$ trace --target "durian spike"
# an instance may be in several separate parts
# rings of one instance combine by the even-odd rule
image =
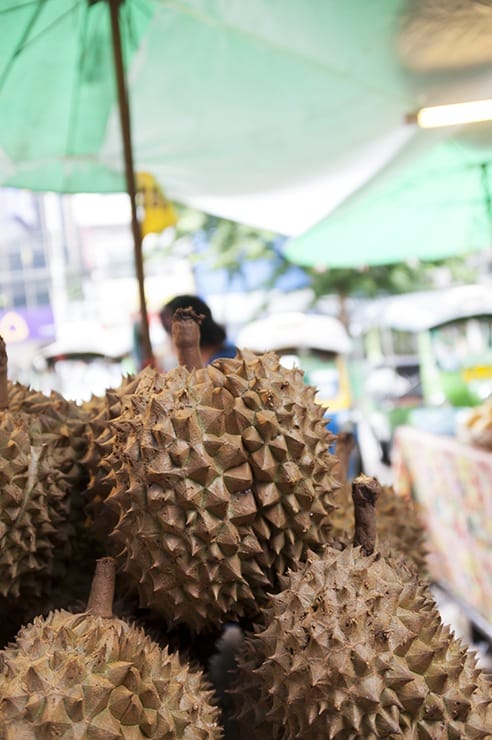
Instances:
[[[86,611],[92,615],[107,618],[113,617],[113,602],[115,586],[115,560],[111,557],[104,557],[96,561],[96,569],[91,588]]]
[[[7,357],[6,346],[3,337],[0,336],[0,409],[7,409],[9,406],[8,396],[7,373],[8,358]]]
[[[203,367],[203,362],[200,350],[200,324],[203,317],[195,313],[191,307],[177,309],[173,315],[172,328],[172,337],[176,350],[179,364],[187,368],[189,371]]]
[[[337,435],[336,442],[335,454],[338,459],[338,462],[336,470],[341,483],[347,482],[349,473],[349,468],[350,456],[355,446],[355,440],[354,435],[350,432],[342,432]]]
[[[374,552],[376,541],[376,501],[381,492],[381,485],[376,478],[361,474],[352,482],[352,495],[354,506],[355,523],[354,546],[360,546],[366,555],[370,555]]]

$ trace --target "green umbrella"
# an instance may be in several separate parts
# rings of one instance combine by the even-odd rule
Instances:
[[[422,139],[422,133],[403,125],[404,116],[437,90],[434,70],[421,72],[427,51],[425,39],[450,38],[427,24],[427,9],[406,0],[228,0],[3,0],[0,6],[0,185],[70,193],[132,191],[132,169],[153,173],[169,197],[222,216],[289,235],[304,231],[356,188],[360,187],[412,141]],[[466,86],[473,82],[475,94],[490,87],[470,69],[467,73],[443,68],[438,75],[451,97],[471,92]],[[482,14],[473,2],[465,19],[459,2],[446,17],[458,19],[457,28],[482,28]],[[415,18],[432,32],[416,35],[425,42],[415,51],[413,24]],[[135,235],[142,308],[145,313],[141,260]],[[125,69],[132,126],[130,132],[121,60]],[[449,60],[449,44],[440,44],[442,59]],[[489,44],[484,43],[481,58],[488,54]],[[121,36],[122,61],[117,51]],[[115,86],[115,60],[119,83]]]
[[[142,324],[142,345],[144,360],[153,362],[145,295],[141,233],[137,215],[136,190],[124,54],[128,63],[136,49],[152,14],[149,3],[126,3],[122,0],[87,0],[82,3],[69,0],[40,0],[36,2],[10,1],[8,6],[0,10],[2,25],[1,47],[4,61],[0,74],[2,132],[1,143],[4,156],[7,160],[5,184],[65,192],[81,190],[111,191],[123,189],[123,182],[130,197],[132,228]],[[108,114],[115,100],[118,108],[125,179],[94,161],[94,154],[100,147]]]
[[[285,247],[285,254],[293,262],[307,266],[350,267],[395,263],[412,259],[435,260],[458,254],[489,249],[492,243],[492,149],[472,149],[456,142],[448,141],[417,157],[415,161],[395,162],[364,188],[347,200],[319,223],[300,236],[289,240]]]
[[[169,197],[215,214],[288,235],[299,234],[327,214],[331,208],[372,176],[421,132],[403,125],[405,114],[415,109],[417,100],[435,100],[436,84],[432,73],[412,72],[397,52],[402,13],[408,11],[408,0],[228,0],[111,0],[111,7],[118,6],[132,123],[132,150],[135,167],[155,175]],[[126,190],[114,75],[109,0],[1,0],[0,11],[0,185],[64,192],[110,192]],[[457,75],[454,69],[440,72],[439,80],[451,97],[469,94],[468,83],[475,81],[474,93],[490,89],[486,79],[479,87],[475,70]],[[472,3],[471,16],[483,17]]]
[[[403,75],[391,66],[391,34],[403,0],[387,8],[385,0],[377,0],[370,10],[365,1],[286,0],[273,4],[264,0],[224,3],[206,0],[3,0],[0,9],[0,185],[68,193],[128,191],[131,200],[136,269],[139,286],[145,356],[152,358],[145,301],[141,238],[136,214],[134,168],[155,174],[169,196],[227,216],[259,224],[264,219],[280,230],[291,207],[277,206],[279,216],[238,207],[234,200],[261,195],[319,175],[334,164],[340,146],[332,134],[343,129],[352,146],[365,144],[377,130],[394,101],[406,96],[397,90]],[[369,56],[366,45],[376,36],[381,44]],[[355,60],[360,49],[366,49],[363,65]],[[373,84],[384,72],[385,86]],[[225,197],[229,206],[212,202]],[[356,122],[364,117],[364,131]]]

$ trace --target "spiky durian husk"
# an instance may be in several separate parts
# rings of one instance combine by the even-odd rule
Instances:
[[[30,446],[29,460],[20,461],[18,445],[13,441],[4,440],[16,448],[16,496],[24,495],[29,504],[20,519],[10,529],[11,539],[32,537],[29,546],[34,553],[29,556],[32,572],[23,576],[18,595],[13,580],[7,601],[0,600],[0,619],[15,627],[38,614],[46,614],[51,608],[70,606],[86,596],[96,557],[101,554],[87,525],[84,493],[87,477],[82,461],[87,445],[86,425],[87,417],[83,408],[54,391],[47,395],[22,384],[7,381],[9,408],[1,415],[15,417],[22,413],[24,420],[24,428],[31,437],[30,445],[22,451],[25,457]],[[30,471],[40,477],[33,493],[27,484],[22,495],[18,489],[23,487],[21,476],[22,465],[31,465]],[[40,513],[31,515],[32,531],[24,526],[33,506],[41,505]],[[38,448],[42,450],[39,464],[34,462]],[[37,497],[36,490],[45,487],[44,496]],[[12,471],[7,468],[3,472],[7,480]],[[59,586],[62,574],[64,578],[63,590]],[[42,514],[45,503],[49,512]],[[21,554],[14,548],[14,557]],[[13,601],[12,594],[21,596]],[[8,621],[2,618],[8,611]],[[7,496],[2,491],[2,501]],[[28,556],[22,556],[25,562]]]
[[[285,590],[272,598],[272,607],[266,615],[267,628],[246,640],[245,651],[239,657],[239,668],[234,696],[238,708],[236,717],[246,729],[244,736],[273,740],[303,738],[317,740],[391,737],[457,739],[491,738],[492,729],[492,699],[489,685],[477,667],[475,658],[443,624],[428,590],[411,571],[397,570],[378,554],[364,556],[360,548],[347,547],[343,552],[328,548],[322,557],[313,556],[305,566],[285,580]]]
[[[87,476],[82,460],[87,448],[86,415],[81,406],[71,400],[65,398],[54,390],[48,395],[17,382],[8,381],[8,411],[13,414],[21,412],[36,420],[44,434],[50,435],[50,444],[56,451],[56,469],[63,474],[65,482],[70,485],[70,512],[71,526],[78,530],[84,521],[84,501],[83,493],[87,484]],[[79,530],[77,535],[80,539],[84,536]]]
[[[49,396],[45,395],[42,391],[26,386],[21,383],[7,380],[9,408],[10,412],[21,411],[28,413],[32,413],[40,417],[46,417],[46,424],[50,419],[52,424],[61,423],[69,417],[73,415],[78,416],[78,411],[79,407],[72,401],[66,399],[56,391],[52,390]]]
[[[107,389],[104,396],[92,396],[90,400],[83,402],[81,407],[86,423],[87,449],[83,461],[89,473],[88,489],[90,493],[94,492],[104,498],[99,492],[100,483],[108,495],[109,489],[104,482],[100,464],[104,449],[108,439],[111,435],[108,425],[109,420],[116,419],[131,402],[131,399],[136,387],[143,384],[143,378],[149,374],[156,374],[156,371],[147,368],[136,376],[130,375],[123,377],[119,387]]]
[[[211,704],[212,695],[200,672],[181,663],[178,656],[160,648],[147,637],[144,632],[117,618],[107,618],[56,611],[45,619],[39,618],[20,632],[15,642],[0,653],[0,739],[5,740],[34,740],[47,737],[85,738],[97,740],[112,740],[149,737],[167,740],[178,738],[221,738],[222,733],[218,720],[219,710]]]
[[[107,502],[119,515],[112,537],[120,548],[120,564],[138,588],[142,605],[158,611],[171,623],[185,623],[194,631],[223,622],[229,618],[255,614],[267,591],[277,588],[277,576],[302,560],[309,548],[316,548],[325,540],[329,518],[331,489],[337,485],[331,474],[335,459],[327,450],[333,436],[327,431],[322,408],[314,402],[315,389],[304,384],[301,371],[283,369],[273,353],[260,357],[244,351],[236,359],[224,360],[191,372],[180,366],[163,377],[156,374],[153,391],[149,390],[149,375],[143,377],[144,389],[136,387],[130,407],[110,425],[116,434],[107,444],[107,457],[103,463],[115,482]]]
[[[69,521],[71,504],[70,497],[70,481],[64,471],[70,464],[70,454],[66,448],[57,445],[57,434],[44,432],[40,420],[26,414],[3,412],[0,416],[0,595],[4,597],[26,594],[40,594],[44,578],[54,576],[59,563],[67,555],[68,543],[74,531]]]
[[[51,391],[49,397],[40,391],[28,387],[20,383],[8,381],[8,389],[9,413],[20,411],[36,418],[44,432],[51,432],[58,447],[66,449],[63,471],[72,484],[82,486],[84,482],[84,472],[79,461],[85,452],[87,444],[85,433],[85,417],[81,409],[76,403],[65,398],[56,391]]]
[[[391,554],[394,559],[401,559],[408,565],[412,565],[421,576],[427,576],[427,551],[424,527],[419,519],[415,504],[412,500],[397,495],[392,486],[382,486],[378,498],[376,519],[378,550],[384,555]],[[332,529],[330,535],[330,544],[346,546],[351,540],[355,522],[350,484],[345,484],[333,494],[336,508],[331,517]]]
[[[142,378],[146,375],[155,371],[147,369],[137,376],[124,376],[119,387],[115,389],[107,389],[104,396],[94,396],[89,400],[82,403],[81,409],[86,421],[86,428],[87,448],[81,460],[87,474],[87,482],[84,495],[85,501],[85,510],[92,523],[92,531],[97,538],[102,541],[107,541],[107,537],[116,522],[114,515],[111,511],[103,507],[103,503],[111,491],[112,483],[107,478],[107,470],[101,466],[101,460],[104,454],[105,447],[111,440],[112,432],[109,426],[109,421],[118,417],[128,405],[137,385],[143,385]]]

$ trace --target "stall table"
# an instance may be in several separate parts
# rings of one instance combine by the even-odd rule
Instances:
[[[403,426],[396,429],[392,461],[395,489],[398,494],[412,497],[416,502],[419,516],[426,530],[429,552],[429,567],[431,578],[481,617],[492,631],[492,452],[465,444],[452,437],[435,435],[413,427]]]

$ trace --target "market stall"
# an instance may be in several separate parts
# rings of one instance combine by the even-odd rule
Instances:
[[[443,586],[492,627],[492,452],[460,441],[456,437],[436,435],[408,426],[402,426],[396,429],[393,456],[395,488],[400,495],[412,496],[418,504],[420,515],[428,535],[430,577]]]

